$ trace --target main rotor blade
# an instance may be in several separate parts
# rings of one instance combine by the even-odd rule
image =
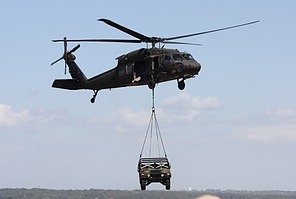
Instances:
[[[123,39],[70,39],[65,41],[70,42],[113,42],[128,43],[140,43],[143,41],[139,40],[135,40]],[[61,42],[65,40],[63,40],[51,40],[54,42]]]
[[[225,30],[239,27],[253,24],[259,22],[259,20],[255,21],[254,21],[238,25],[232,26],[227,27],[218,29],[212,30],[196,33],[185,35],[173,37],[166,38],[162,38],[163,41],[172,40],[183,38],[195,36],[209,33]]]
[[[160,43],[171,44],[178,44],[189,45],[202,46],[202,44],[191,43],[183,42],[174,42],[168,41],[164,41]]]
[[[122,31],[130,35],[139,39],[143,42],[147,42],[151,41],[151,38],[144,35],[140,33],[134,31],[130,29],[120,25],[112,21],[107,19],[101,18],[102,19],[98,19],[98,21],[102,21],[109,25]]]

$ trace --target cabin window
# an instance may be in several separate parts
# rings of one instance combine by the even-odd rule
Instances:
[[[131,74],[133,73],[134,63],[129,63],[125,65],[120,65],[119,68],[119,76],[121,76]]]
[[[133,73],[134,63],[128,63],[126,66],[126,74],[132,74]]]
[[[159,66],[159,57],[154,57],[153,61],[154,63],[154,68],[158,68]]]
[[[179,54],[173,54],[173,59],[176,61],[182,61],[183,59],[183,57]]]
[[[121,76],[125,75],[126,71],[126,65],[122,65],[120,66],[119,67],[119,76]]]

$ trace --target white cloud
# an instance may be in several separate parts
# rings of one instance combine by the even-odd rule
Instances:
[[[168,124],[174,123],[174,126],[189,126],[189,123],[192,123],[197,117],[201,117],[203,110],[216,109],[221,108],[221,102],[215,97],[207,97],[203,98],[198,96],[192,96],[187,93],[183,92],[175,96],[170,97],[160,102],[160,105],[155,107],[157,118],[162,122],[160,126],[163,126],[163,123]],[[142,129],[147,127],[151,114],[151,109],[143,110],[134,110],[130,108],[122,108],[117,111],[111,115],[107,122],[113,123],[116,131],[121,132],[129,132],[129,131]]]
[[[185,92],[180,92],[182,93],[178,93],[178,95],[170,97],[161,102],[161,110],[165,113],[164,117],[167,121],[176,122],[184,122],[184,121],[188,122],[193,121],[198,118],[199,118],[201,122],[201,118],[199,117],[203,117],[203,111],[206,111],[218,109],[222,106],[220,101],[215,97],[211,96],[207,97],[192,96],[189,94]]]
[[[12,110],[10,106],[4,104],[0,104],[0,127],[7,127],[15,125],[22,122],[23,121],[28,117],[29,113],[28,109],[27,111],[26,109],[18,112]]]
[[[70,119],[64,111],[56,111],[58,110],[53,111],[44,109],[25,109],[17,111],[13,110],[11,106],[3,104],[0,104],[0,127],[5,128],[8,132],[15,131],[26,132],[30,132],[36,130],[44,129],[44,128],[49,126],[56,127],[56,126],[65,124]]]
[[[287,118],[292,119],[296,119],[296,108],[280,108],[274,111],[267,111],[265,115],[269,117],[278,118],[282,118],[286,119]]]
[[[215,97],[211,97],[213,96],[203,98],[198,96],[192,96],[189,94],[185,92],[180,92],[178,95],[170,97],[166,99],[161,103],[163,106],[170,107],[179,107],[187,109],[193,109],[197,110],[206,109],[216,109],[221,107],[221,102]]]
[[[240,127],[237,132],[237,135],[241,136],[248,139],[261,142],[273,142],[285,140],[296,140],[296,108],[281,108],[271,111],[267,111],[263,114],[258,116],[250,121],[244,127]]]
[[[241,128],[238,132],[241,136],[242,135],[248,139],[256,141],[265,142],[271,142],[285,140],[296,140],[296,124],[269,124],[271,125],[255,126],[245,127]]]
[[[147,110],[146,111],[144,110],[134,111],[130,108],[124,108],[120,109],[111,115],[106,121],[107,122],[112,124],[113,125],[114,125],[115,130],[119,132],[126,132],[133,131],[144,126],[147,126],[148,122],[151,112]]]

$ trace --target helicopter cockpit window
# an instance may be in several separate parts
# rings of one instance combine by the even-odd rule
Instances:
[[[165,55],[165,63],[170,63],[171,61],[171,56],[169,55]]]
[[[176,61],[182,61],[183,59],[183,57],[179,54],[173,54],[173,59]]]
[[[183,57],[187,60],[194,60],[193,56],[191,54],[187,53],[182,55],[184,56]]]

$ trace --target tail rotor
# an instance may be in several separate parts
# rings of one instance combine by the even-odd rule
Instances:
[[[67,51],[67,41],[66,37],[63,38],[64,46],[64,52],[62,56],[58,59],[55,61],[51,63],[51,66],[55,64],[61,60],[64,59],[65,62],[64,67],[64,74],[66,74],[66,72],[67,62],[70,55],[72,55],[72,58],[74,61],[75,57],[75,56],[71,54],[76,51],[80,46],[79,44],[72,49],[73,50]]]

